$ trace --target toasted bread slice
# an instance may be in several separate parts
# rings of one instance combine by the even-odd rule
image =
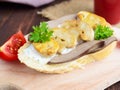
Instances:
[[[88,54],[81,57],[75,60],[68,62],[56,64],[44,64],[44,65],[39,62],[40,61],[34,60],[34,58],[29,57],[24,54],[24,49],[25,49],[31,44],[28,42],[23,46],[19,49],[18,53],[18,57],[21,63],[23,63],[29,67],[38,71],[46,73],[63,73],[71,71],[77,68],[81,68],[85,65],[92,62],[99,60],[101,60],[110,54],[116,46],[116,41],[113,41],[113,42],[103,49],[94,53]],[[50,21],[48,22],[49,26],[49,27],[53,28],[57,26],[56,25],[60,24],[65,21],[68,20],[72,20],[76,19],[77,15],[79,18],[79,19],[87,23],[92,27],[93,27],[97,24],[105,25],[109,26],[109,25],[104,18],[98,16],[94,14],[84,11],[80,12],[76,15],[74,15],[66,16],[57,20]]]

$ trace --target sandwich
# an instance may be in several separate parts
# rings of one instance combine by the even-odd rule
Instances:
[[[43,73],[63,73],[71,71],[75,69],[82,68],[87,64],[93,62],[97,61],[102,60],[108,56],[114,49],[116,46],[117,40],[115,36],[114,37],[114,32],[111,27],[111,26],[104,18],[89,12],[85,11],[81,11],[76,14],[65,16],[59,19],[46,22],[41,22],[39,26],[34,26],[33,29],[34,31],[29,33],[26,37],[27,42],[18,50],[18,59],[19,59],[21,63],[23,63],[29,67]]]

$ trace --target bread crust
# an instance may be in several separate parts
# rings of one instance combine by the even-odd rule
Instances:
[[[77,59],[70,62],[63,63],[59,64],[50,64],[42,65],[37,61],[33,59],[29,58],[31,57],[26,57],[24,53],[23,54],[23,50],[29,46],[30,44],[31,43],[27,43],[22,46],[19,50],[18,53],[18,57],[21,63],[23,63],[29,67],[38,71],[45,73],[63,73],[71,71],[75,69],[82,68],[83,68],[83,66],[87,64],[95,61],[102,60],[110,54],[116,46],[117,41],[115,41],[113,42],[103,49],[94,53],[93,53],[86,55],[83,56]]]

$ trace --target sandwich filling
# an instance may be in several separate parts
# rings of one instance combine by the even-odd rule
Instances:
[[[80,44],[73,48],[67,49],[67,48],[63,50],[62,54],[56,54],[49,56],[45,56],[41,54],[36,50],[32,44],[30,44],[27,48],[23,50],[23,52],[25,55],[26,56],[27,56],[34,60],[38,61],[41,65],[48,64],[58,64],[72,61],[77,59],[83,56],[88,54],[93,53],[95,52],[103,49],[113,42],[117,40],[116,37],[109,37],[109,38],[102,40],[96,40],[84,42],[80,43]]]
[[[29,41],[32,43],[23,51],[25,55],[31,58],[33,58],[33,60],[35,60],[39,61],[41,65],[48,64],[56,64],[68,62],[75,60],[85,55],[96,52],[103,49],[113,42],[117,40],[113,35],[113,31],[105,20],[104,18],[92,14],[87,12],[80,12],[82,13],[78,13],[77,18],[74,14],[73,17],[75,19],[69,20],[65,20],[56,26],[54,26],[54,23],[56,24],[56,22],[53,23],[53,26],[55,27],[49,27],[49,22],[48,25],[44,22],[40,24],[40,26],[33,27],[34,31],[33,33],[30,33],[29,37]],[[84,15],[83,15],[84,13],[88,13]],[[59,19],[58,21],[60,21]]]

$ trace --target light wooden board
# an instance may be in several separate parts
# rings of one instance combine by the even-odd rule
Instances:
[[[84,69],[78,69],[68,73],[62,74],[44,74],[33,70],[27,67],[23,64],[21,64],[18,62],[5,62],[1,60],[0,61],[0,86],[9,85],[9,84],[15,86],[21,87],[22,89],[29,90],[102,90],[106,88],[114,83],[118,81],[120,81],[120,49],[116,48],[111,55],[110,55],[104,60],[92,63],[85,66]],[[119,40],[120,40],[120,29],[116,28],[115,29],[116,35]]]

